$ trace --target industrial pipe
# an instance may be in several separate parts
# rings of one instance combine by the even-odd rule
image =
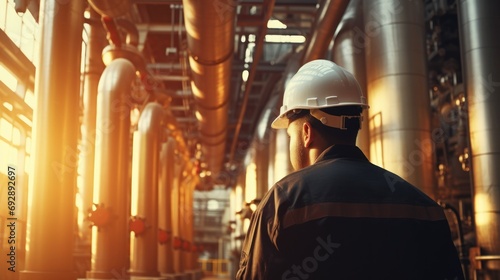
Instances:
[[[315,18],[315,22],[312,28],[312,33],[306,44],[304,56],[302,60],[302,65],[310,61],[324,57],[336,29],[349,3],[349,0],[323,0]]]
[[[365,42],[363,14],[363,3],[359,0],[351,0],[341,21],[335,33],[333,43],[333,61],[339,65],[345,68],[355,76],[362,90],[366,94],[366,78],[365,55]],[[363,110],[363,121],[357,139],[357,145],[368,158],[370,156],[369,125],[368,110]]]
[[[191,85],[197,108],[197,117],[200,123],[199,130],[201,134],[202,148],[204,159],[210,171],[215,174],[219,172],[222,166],[226,142],[231,68],[234,42],[235,16],[236,4],[231,0],[223,0],[215,2],[207,1],[184,0],[183,4],[189,54],[189,61],[192,72],[192,80]]]
[[[498,171],[500,166],[500,132],[496,121],[500,118],[500,96],[499,92],[500,80],[500,40],[498,36],[500,2],[492,0],[485,0],[475,1],[461,0],[458,1],[462,62],[464,66],[464,77],[469,115],[470,141],[471,149],[475,223],[475,228],[477,243],[484,255],[500,255],[500,175]],[[500,279],[500,261],[496,260],[483,261],[483,273],[484,279]]]
[[[131,239],[131,253],[130,276],[143,276],[154,277],[159,276],[158,265],[158,175],[161,134],[163,122],[165,115],[162,106],[157,103],[149,103],[144,108],[139,119],[138,128],[137,145],[138,149],[134,149],[133,162],[137,163],[137,168],[132,175],[132,184],[138,188],[137,196],[136,200],[130,201],[135,205],[136,213],[132,214],[141,219],[145,224],[145,228],[140,232],[136,231],[134,236]]]
[[[87,207],[93,204],[94,165],[96,121],[97,96],[99,79],[104,69],[104,64],[102,63],[101,54],[102,50],[105,45],[105,34],[99,19],[100,18],[96,11],[90,8],[90,23],[86,65],[84,75],[83,109],[82,128],[82,150],[81,154],[82,158],[82,185],[79,191],[82,201],[82,207],[78,210],[84,218],[88,213]],[[91,234],[91,230],[88,225],[87,221],[79,223],[79,233],[84,256],[90,256]]]
[[[425,28],[424,5],[422,1],[402,0],[375,0],[364,1],[365,31],[368,43],[366,47],[367,93],[370,104],[369,114],[370,130],[370,157],[371,161],[397,174],[422,190],[429,196],[434,197],[435,193],[434,173],[432,159],[432,146],[430,120],[430,104],[427,83],[425,36]],[[393,182],[395,178],[388,178],[388,182]]]
[[[87,278],[104,279],[113,279],[116,273],[121,273],[123,269],[128,268],[129,258],[129,198],[130,184],[129,180],[130,144],[130,112],[129,99],[131,94],[132,84],[136,76],[134,65],[128,60],[121,58],[117,58],[106,67],[99,82],[97,108],[97,122],[95,161],[94,202],[96,206],[89,219],[94,222],[92,252],[92,264],[91,271],[87,272]]]
[[[56,0],[46,0],[41,2],[40,21],[40,54],[38,58],[35,87],[36,103],[34,110],[32,153],[33,171],[29,181],[29,189],[33,198],[29,210],[26,235],[26,255],[24,269],[20,272],[19,279],[26,280],[43,280],[47,279],[64,280],[72,280],[76,278],[73,261],[75,220],[75,199],[78,159],[78,151],[79,117],[80,67],[83,24],[84,2],[78,1],[63,2]]]
[[[179,209],[175,209],[172,204],[172,193],[175,180],[175,149],[176,147],[174,138],[169,137],[165,144],[163,142],[160,154],[159,178],[158,189],[159,187],[158,200],[158,218],[159,241],[158,248],[158,269],[161,276],[168,276],[174,274],[173,259],[172,228],[172,216]]]

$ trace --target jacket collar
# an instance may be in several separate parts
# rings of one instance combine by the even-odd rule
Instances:
[[[317,158],[315,164],[323,160],[331,159],[348,158],[361,160],[368,161],[368,160],[361,150],[357,146],[351,145],[332,145],[323,151]]]

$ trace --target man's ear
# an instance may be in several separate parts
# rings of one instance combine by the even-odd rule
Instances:
[[[310,123],[308,122],[304,122],[302,126],[302,134],[304,146],[306,148],[310,147],[314,139],[314,131]]]

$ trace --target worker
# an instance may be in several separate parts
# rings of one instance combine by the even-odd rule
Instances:
[[[329,60],[314,60],[302,66],[286,86],[280,114],[272,123],[274,129],[288,129],[290,160],[295,171],[276,183],[262,199],[252,217],[242,249],[240,264],[236,279],[300,280],[307,279],[385,279],[406,280],[410,279],[441,280],[464,279],[462,270],[443,209],[423,192],[398,176],[369,162],[360,149],[355,144],[358,131],[361,126],[362,110],[369,108],[364,95],[353,75]]]

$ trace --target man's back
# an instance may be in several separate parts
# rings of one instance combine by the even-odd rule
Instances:
[[[437,204],[417,189],[395,175],[368,162],[359,149],[353,146],[334,146],[323,153],[315,164],[291,174],[276,184],[263,200],[252,218],[261,222],[253,221],[243,248],[242,265],[238,274],[239,279],[463,279],[462,272],[443,211]],[[249,251],[253,252],[251,256],[245,256]]]

